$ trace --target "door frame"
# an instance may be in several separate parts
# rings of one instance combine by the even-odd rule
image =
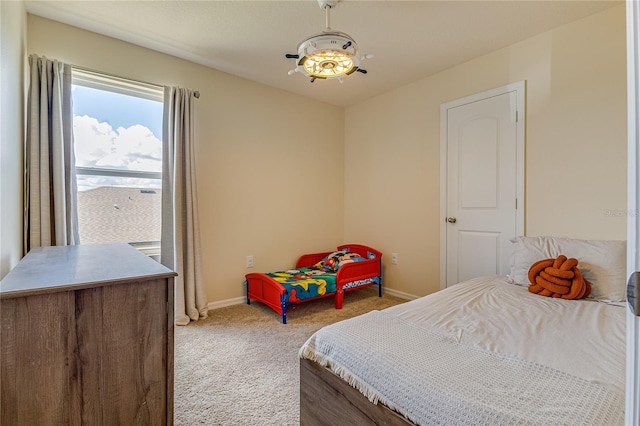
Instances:
[[[452,108],[515,91],[516,95],[516,109],[517,113],[516,134],[516,197],[517,201],[516,218],[516,235],[524,235],[525,223],[525,154],[524,150],[525,128],[525,82],[524,80],[441,104],[440,109],[440,231],[440,290],[446,288],[447,268],[447,225],[446,221],[447,213],[447,184],[448,168],[447,164],[448,156],[448,116],[447,111]]]
[[[627,162],[628,166],[627,197],[627,278],[633,273],[640,270],[640,198],[638,194],[640,187],[640,71],[640,3],[633,1],[626,1],[627,79],[627,113],[628,141]],[[640,425],[640,316],[635,316],[627,306],[626,337],[626,383],[625,424]]]

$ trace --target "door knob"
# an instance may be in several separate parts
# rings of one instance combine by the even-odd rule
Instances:
[[[640,317],[640,271],[635,271],[637,272],[633,272],[629,278],[627,285],[627,301],[630,309],[633,314]]]
[[[447,222],[452,223],[456,223],[457,219],[454,217],[448,217],[447,220]]]

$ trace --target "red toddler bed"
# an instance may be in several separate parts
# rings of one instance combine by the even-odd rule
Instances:
[[[286,308],[291,305],[334,295],[336,309],[341,309],[345,292],[378,284],[378,296],[382,297],[381,257],[382,253],[368,246],[352,244],[339,246],[335,252],[326,252],[301,255],[297,262],[294,269],[283,271],[267,273],[248,273],[245,280],[247,299],[247,305],[253,299],[264,303],[282,316],[282,322],[286,325]]]

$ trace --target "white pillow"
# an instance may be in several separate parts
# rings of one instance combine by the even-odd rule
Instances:
[[[556,257],[561,254],[575,258],[579,261],[578,267],[584,276],[592,285],[591,297],[597,300],[616,302],[624,302],[626,298],[626,240],[585,240],[544,236],[534,237],[527,237],[521,236],[511,239],[513,250],[511,256],[511,271],[508,278],[512,283],[529,286],[528,271],[532,264],[539,260]]]
[[[528,279],[528,272],[531,266],[537,261],[553,257],[546,237],[516,237],[510,240],[513,245],[510,260],[510,273],[507,277],[510,282],[520,285],[528,286],[530,283]]]

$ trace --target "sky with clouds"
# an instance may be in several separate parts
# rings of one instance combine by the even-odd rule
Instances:
[[[84,167],[115,168],[142,171],[152,171],[157,172],[161,171],[162,159],[161,141],[145,126],[136,124],[126,128],[121,126],[114,129],[111,124],[86,115],[74,116],[74,134],[76,161],[76,165]]]
[[[81,86],[73,86],[74,138],[76,165],[83,167],[114,168],[141,171],[160,172],[162,167],[162,148],[161,137],[162,115],[162,102],[153,101]],[[158,186],[160,182],[143,179],[77,176],[79,191],[98,186],[129,186],[152,187]]]

